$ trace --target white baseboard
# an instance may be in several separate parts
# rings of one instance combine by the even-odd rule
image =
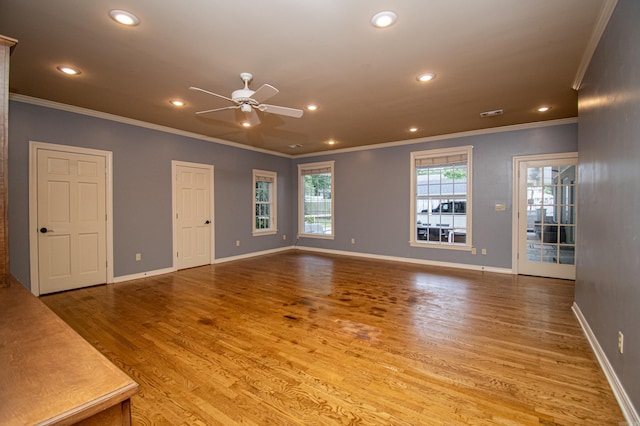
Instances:
[[[585,335],[591,346],[603,372],[609,383],[623,413],[625,419],[629,426],[640,426],[640,418],[632,402],[628,396],[598,341],[578,305],[574,301],[572,309]]]
[[[215,264],[223,263],[231,261],[246,259],[254,257],[286,251],[294,249],[294,246],[288,246],[272,249],[257,252],[253,252],[240,255],[216,259]]]
[[[175,272],[175,268],[165,268],[162,269],[144,272],[124,276],[114,277],[113,283],[117,283],[154,276]]]
[[[496,273],[511,274],[513,273],[512,269],[491,267],[477,265],[435,261],[420,259],[400,257],[354,252],[338,250],[326,249],[301,246],[295,246],[294,248],[298,250],[332,254],[365,258],[372,259],[400,262],[442,267],[463,269]]]

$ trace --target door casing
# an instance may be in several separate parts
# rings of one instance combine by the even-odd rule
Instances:
[[[105,204],[107,217],[106,226],[106,248],[107,270],[106,283],[112,283],[114,279],[113,274],[113,201],[112,178],[112,152],[64,145],[30,141],[29,146],[29,231],[30,253],[30,283],[31,291],[35,296],[40,296],[39,267],[38,242],[38,181],[37,177],[38,155],[38,150],[42,149],[52,151],[91,155],[104,157],[107,175],[105,181],[106,185],[105,192],[106,199]]]

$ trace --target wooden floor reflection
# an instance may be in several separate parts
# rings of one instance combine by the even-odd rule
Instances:
[[[85,338],[141,385],[139,394],[131,399],[134,425],[166,424],[335,425],[571,424],[616,424],[625,420],[571,309],[574,289],[571,281],[486,273],[292,251],[193,269],[129,282],[72,291],[43,297],[44,302]]]

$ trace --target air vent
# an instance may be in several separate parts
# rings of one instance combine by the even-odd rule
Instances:
[[[501,109],[497,109],[499,110],[488,111],[480,113],[480,116],[484,118],[485,117],[489,117],[498,116],[503,114],[503,110]]]
[[[303,146],[300,144],[290,144],[292,145],[288,145],[288,147],[294,149],[300,148]]]

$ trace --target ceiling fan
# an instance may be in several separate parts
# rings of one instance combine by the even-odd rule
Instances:
[[[224,99],[232,102],[236,105],[195,112],[198,115],[230,109],[238,109],[243,112],[248,114],[248,118],[246,122],[251,126],[259,124],[260,120],[256,110],[263,112],[298,118],[303,116],[303,110],[273,105],[262,103],[279,92],[279,90],[268,84],[264,84],[255,91],[249,89],[249,84],[253,77],[251,73],[241,73],[240,77],[244,82],[244,88],[233,91],[230,98],[207,90],[191,86],[190,90],[198,91]]]

